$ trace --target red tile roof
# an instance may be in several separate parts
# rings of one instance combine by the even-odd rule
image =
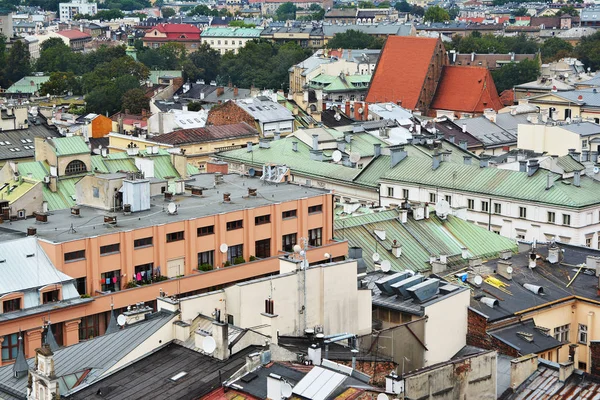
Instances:
[[[389,36],[382,51],[366,97],[366,102],[371,103],[396,101],[401,101],[402,107],[409,109],[416,108],[436,46],[440,42],[439,39],[410,37]]]
[[[161,41],[170,40],[185,41],[200,40],[201,29],[195,26],[186,24],[159,24],[154,27],[142,38],[147,41]],[[167,38],[161,37],[155,37],[150,34],[155,29],[162,33],[166,34]]]
[[[506,106],[511,106],[515,104],[515,99],[514,90],[512,89],[508,89],[503,91],[500,95],[500,99],[502,103]]]
[[[91,38],[91,35],[87,33],[72,29],[73,30],[66,30],[60,31],[57,33],[71,40],[80,39]]]
[[[442,76],[431,105],[431,109],[456,111],[474,113],[483,113],[484,109],[491,108],[498,110],[504,107],[499,97],[491,74],[487,68],[480,67],[452,66],[445,66],[442,72]]]
[[[195,128],[179,130],[169,133],[156,136],[151,140],[161,143],[176,145],[180,145],[205,142],[247,137],[258,136],[258,131],[243,121],[242,123],[216,126],[207,126],[200,128]]]

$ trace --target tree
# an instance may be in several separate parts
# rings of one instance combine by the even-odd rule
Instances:
[[[71,72],[52,72],[48,81],[41,85],[40,92],[43,95],[49,94],[54,95],[64,95],[70,92],[74,94],[81,94],[81,83],[79,78]]]
[[[232,27],[249,28],[254,28],[257,26],[254,24],[247,24],[242,20],[233,20],[228,23],[228,25]]]
[[[197,70],[197,76],[193,77],[188,77],[193,80],[198,79],[203,79],[207,82],[214,81],[219,73],[221,61],[221,54],[206,43],[202,43],[197,50],[189,55],[189,59]]]
[[[176,15],[176,11],[172,8],[168,7],[165,7],[161,9],[162,15],[165,18],[170,18]]]
[[[335,49],[339,48],[348,49],[375,49],[382,48],[383,43],[376,38],[360,31],[351,29],[345,32],[335,34],[333,38],[327,43],[327,47]]]
[[[360,8],[371,9],[376,8],[375,4],[373,2],[369,1],[360,1],[358,7]]]
[[[450,18],[448,11],[443,8],[439,6],[431,6],[426,9],[424,16],[424,20],[427,22],[441,22],[448,21]]]
[[[31,73],[31,68],[30,57],[28,48],[23,41],[15,41],[12,46],[8,54],[6,63],[7,69],[5,76],[8,81],[13,83],[19,80],[25,76]]]
[[[504,90],[511,89],[517,85],[536,80],[540,73],[538,61],[533,60],[523,60],[518,63],[509,63],[492,72],[494,82],[499,93],[503,92]]]
[[[383,1],[377,4],[377,8],[390,8],[391,6],[390,2],[386,0],[387,1]]]
[[[290,2],[286,2],[279,6],[275,13],[276,15],[277,20],[282,21],[293,20],[297,17],[295,16],[297,8],[294,4]]]
[[[523,7],[520,7],[512,12],[512,15],[516,17],[526,16],[528,15],[528,11],[527,8]]]
[[[554,15],[558,16],[565,15],[567,14],[573,16],[578,16],[579,14],[578,10],[572,5],[568,5],[561,7],[559,11]]]
[[[214,17],[218,16],[218,10],[214,10],[203,4],[196,6],[188,12],[187,16],[195,16],[199,15],[204,16],[214,16]]]
[[[54,38],[50,38],[42,42],[40,46],[40,53],[43,52],[52,47],[59,46],[66,46],[66,45],[62,39],[55,37]]]
[[[396,2],[394,5],[395,9],[399,12],[408,13],[411,11],[411,5],[407,2],[403,0],[404,1]]]
[[[117,19],[123,18],[124,16],[123,12],[118,9],[112,9],[110,10],[99,10],[93,18],[88,18],[91,19],[99,19],[102,21],[109,21]]]
[[[131,17],[137,17],[141,19],[139,20],[145,20],[147,17],[147,15],[141,12],[135,12],[128,15]]]
[[[196,112],[201,110],[202,108],[202,104],[199,102],[192,101],[187,104],[188,108],[188,111],[192,111]]]
[[[120,110],[124,93],[131,89],[140,89],[140,84],[139,80],[132,76],[128,75],[123,75],[113,80],[100,85],[95,88],[85,96],[86,106],[86,111],[101,114],[112,114]]]
[[[598,31],[592,35],[583,37],[575,48],[574,51],[576,57],[587,67],[594,71],[600,69],[600,31]]]
[[[561,58],[570,56],[573,51],[573,46],[568,42],[560,38],[556,37],[552,37],[545,40],[541,47],[541,54],[544,62],[548,62],[557,60]]]
[[[460,12],[460,8],[456,6],[453,6],[448,9],[448,12],[450,20],[455,20],[458,16]]]
[[[131,89],[124,93],[122,99],[122,103],[121,110],[129,110],[130,113],[135,114],[140,114],[144,110],[149,110],[149,98],[145,94],[144,90],[137,88]]]
[[[410,14],[417,16],[423,17],[425,13],[425,9],[422,7],[417,5],[413,5],[411,8]]]

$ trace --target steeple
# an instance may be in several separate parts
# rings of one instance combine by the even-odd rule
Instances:
[[[113,307],[111,306],[111,317],[107,328],[104,334],[108,334],[113,333],[119,331],[120,328],[117,322]]]
[[[54,352],[59,349],[59,346],[55,338],[51,329],[51,323],[52,322],[48,321],[47,330],[45,339],[45,343],[49,346],[52,352]]]
[[[13,373],[14,377],[18,379],[27,376],[29,368],[29,366],[25,358],[22,340],[22,335],[19,331],[18,342],[18,351],[16,360],[13,366]]]

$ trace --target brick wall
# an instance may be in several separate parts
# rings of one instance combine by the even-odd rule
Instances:
[[[591,371],[590,371],[592,375],[600,376],[600,341],[592,341],[594,340],[590,341],[591,361]]]
[[[206,172],[209,173],[213,173],[218,172],[224,174],[228,174],[228,165],[226,162],[212,161],[208,161],[206,165]]]
[[[251,126],[255,128],[256,124],[253,117],[232,101],[228,101],[220,105],[213,107],[209,112],[207,120],[207,125],[213,125],[217,126],[234,124],[244,122],[248,123]]]
[[[502,354],[503,354],[513,357],[518,357],[519,355],[515,349],[494,338],[487,333],[488,328],[487,319],[483,316],[469,309],[468,312],[468,322],[467,341],[467,345],[475,346],[481,348],[489,350],[495,350]]]

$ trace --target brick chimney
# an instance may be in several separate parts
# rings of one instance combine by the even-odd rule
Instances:
[[[239,90],[236,86],[234,86],[233,91],[235,97],[237,97],[238,96]]]
[[[224,93],[224,87],[222,86],[218,86],[216,90],[216,94],[218,98],[219,97],[223,95]]]

